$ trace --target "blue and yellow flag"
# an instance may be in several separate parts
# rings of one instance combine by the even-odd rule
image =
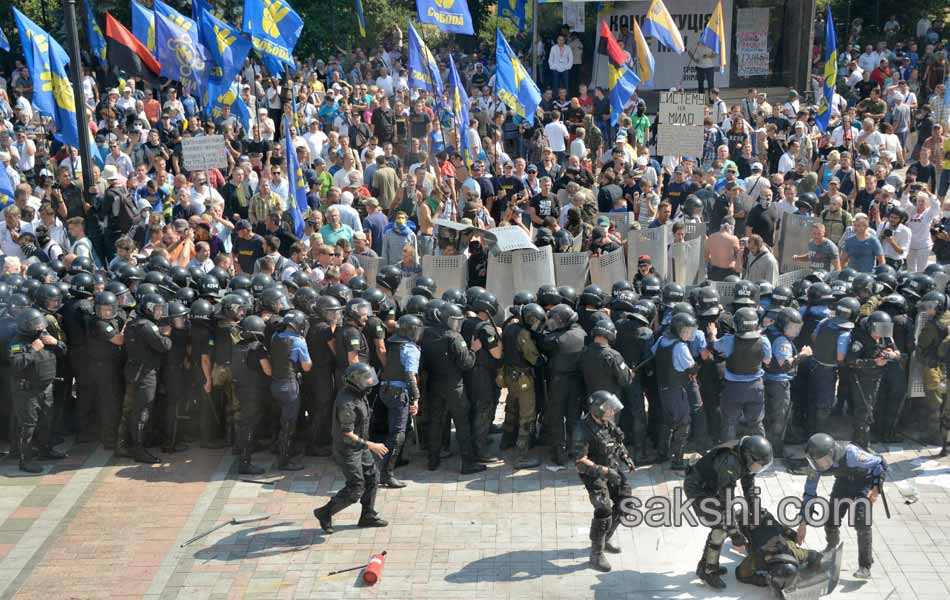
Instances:
[[[90,48],[98,61],[100,65],[106,66],[106,55],[107,47],[104,35],[96,19],[96,16],[91,7],[89,0],[85,0],[85,6],[87,18],[87,34]]]
[[[726,40],[724,30],[724,23],[722,7],[722,2],[720,0],[705,27],[700,37],[700,42],[719,55],[720,69],[720,73],[724,73],[726,65],[727,48],[725,44]]]
[[[519,31],[525,31],[527,23],[527,0],[499,0],[498,11],[498,16],[509,20],[516,25]]]
[[[303,19],[283,0],[245,0],[242,30],[251,35],[254,48],[262,55],[266,55],[295,69],[292,53],[303,29]]]
[[[210,78],[215,81],[219,81],[229,84],[241,70],[251,48],[251,41],[236,28],[210,13],[207,9],[203,9],[199,22],[200,40],[210,56],[212,65],[209,71]]]
[[[517,114],[533,125],[537,108],[541,100],[541,94],[539,89],[504,37],[500,29],[496,29],[496,56],[495,95]]]
[[[66,67],[56,52],[49,52],[49,60],[53,95],[55,102],[55,106],[53,115],[56,128],[56,137],[63,143],[75,148],[79,148],[79,140],[80,130],[78,126],[75,98]],[[83,130],[88,136],[89,129],[83,126]]]
[[[361,0],[355,0],[355,8],[357,17],[358,25],[361,37],[366,37],[366,23],[365,16]]]
[[[408,67],[408,84],[411,89],[422,89],[433,93],[441,105],[444,87],[436,59],[410,21],[408,25],[409,30],[408,39],[409,50]]]
[[[234,116],[238,118],[246,131],[250,131],[250,115],[248,107],[241,98],[236,84],[230,83],[210,82],[208,96],[205,102],[205,114],[215,119],[223,115],[223,107],[228,106]]]
[[[466,0],[417,0],[418,19],[421,23],[434,25],[443,31],[471,35],[475,34],[471,16]]]
[[[827,10],[825,42],[825,58],[823,92],[819,105],[816,120],[816,124],[820,131],[824,132],[827,130],[832,110],[832,102],[836,87],[837,67],[837,43],[830,5]]]
[[[225,20],[224,11],[211,5],[207,0],[192,0],[193,19],[198,23],[199,32],[202,26],[201,21],[201,15],[203,10],[206,10],[214,16],[222,21]]]
[[[198,32],[198,25],[196,21],[183,15],[183,14],[160,0],[154,0],[153,4],[155,17],[162,16],[182,30],[186,32],[192,37],[196,44],[201,44]]]
[[[609,67],[609,95],[611,110],[611,126],[616,125],[620,115],[639,85],[640,79],[628,65],[630,59],[629,55],[620,45],[614,37],[605,21],[601,21],[601,26],[598,53],[607,56]]]
[[[59,64],[65,65],[69,63],[68,55],[59,43],[22,13],[14,7],[13,10],[19,33],[29,73],[34,83],[33,103],[43,115],[54,116],[56,108],[50,62],[50,55],[56,53]]]
[[[11,49],[9,40],[6,36],[5,32],[0,28],[0,48],[10,53]]]
[[[685,48],[678,26],[661,0],[653,0],[643,20],[642,29],[644,34],[653,36],[662,44],[678,54],[684,54]]]
[[[456,132],[458,136],[458,149],[467,168],[471,168],[474,161],[474,157],[467,135],[470,120],[469,113],[469,100],[451,54],[449,58],[450,64],[449,86],[450,108],[455,117]]]
[[[304,223],[303,214],[309,207],[307,196],[307,185],[297,157],[296,150],[291,138],[289,119],[283,119],[284,127],[284,149],[288,179],[290,190],[287,209],[291,216],[294,224],[295,234],[298,238],[304,236]]]
[[[169,79],[179,81],[184,89],[201,99],[208,84],[210,67],[207,51],[190,32],[156,10],[154,14],[156,34],[156,59],[161,63],[161,75]]]
[[[8,173],[7,173],[5,164],[0,164],[0,210],[14,204],[14,187]]]
[[[655,63],[654,58],[645,38],[636,20],[632,20],[633,30],[636,48],[636,55],[635,60],[639,70],[639,79],[644,82],[652,84],[646,87],[652,87],[655,71]]]
[[[131,0],[132,28],[133,35],[148,48],[148,50],[154,54],[156,50],[155,43],[155,29],[154,12],[138,3],[134,0]]]

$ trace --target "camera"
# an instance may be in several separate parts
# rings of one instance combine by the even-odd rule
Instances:
[[[884,239],[889,238],[893,236],[893,230],[889,228],[885,228],[882,232],[881,234],[881,238]]]

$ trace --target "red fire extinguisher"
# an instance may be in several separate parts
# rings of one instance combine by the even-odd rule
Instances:
[[[372,555],[372,556],[363,573],[363,581],[369,585],[374,585],[380,578],[385,562],[386,550],[381,553]]]

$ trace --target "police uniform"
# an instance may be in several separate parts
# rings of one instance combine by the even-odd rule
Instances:
[[[158,382],[158,373],[164,357],[172,348],[172,338],[160,333],[159,326],[147,318],[138,318],[127,325],[125,332],[125,344],[128,357],[125,367],[125,380],[126,384],[125,405],[130,407],[127,423],[132,435],[135,451],[142,452],[146,444],[145,435],[156,395]]]
[[[53,386],[56,376],[57,357],[65,356],[66,346],[60,341],[52,345],[46,345],[40,350],[34,350],[31,345],[35,341],[18,333],[12,337],[7,347],[10,369],[13,404],[18,425],[18,437],[21,465],[29,463],[33,456],[34,446],[40,448],[41,452],[48,453],[52,451],[51,441],[53,421]]]
[[[261,361],[268,358],[268,353],[262,341],[243,339],[232,347],[232,357],[230,362],[232,369],[234,392],[241,409],[235,432],[235,443],[241,454],[242,460],[246,459],[248,464],[253,451],[255,431],[261,416],[261,400],[270,400],[269,379],[261,367]]]
[[[947,337],[947,328],[950,324],[950,311],[945,311],[933,319],[926,319],[917,339],[917,358],[921,361],[923,382],[925,391],[925,420],[929,442],[943,441],[942,432],[950,431],[950,402],[946,401],[944,389],[946,383],[945,366],[946,362],[938,355],[941,344]]]
[[[110,341],[122,332],[119,319],[102,320],[90,314],[86,330],[85,342],[83,346],[84,357],[73,357],[72,347],[70,356],[76,366],[85,363],[91,377],[79,377],[80,389],[80,396],[95,402],[100,439],[107,448],[115,447],[123,391],[122,376],[123,372],[124,346],[115,344]]]
[[[121,396],[117,390],[119,385],[122,356],[113,361],[119,363],[112,368],[114,392],[106,397],[111,400],[111,406],[106,406],[96,387],[101,377],[91,375],[99,372],[96,367],[90,365],[90,356],[87,350],[87,327],[96,320],[92,298],[73,298],[65,302],[62,309],[64,331],[68,340],[67,361],[75,381],[77,427],[78,425],[77,442],[94,441],[97,424],[100,441],[107,447],[114,447],[118,408]],[[98,423],[94,422],[98,416]]]
[[[300,409],[300,376],[302,363],[311,361],[305,340],[299,333],[292,331],[289,328],[275,334],[272,339],[270,351],[272,371],[272,377],[270,385],[271,394],[280,406],[280,416],[279,451],[281,468],[292,466],[291,462],[293,438]]]
[[[670,335],[661,336],[652,347],[652,351],[655,356],[655,366],[657,375],[660,401],[663,412],[662,424],[657,445],[657,452],[661,459],[672,457],[678,467],[682,462],[682,457],[689,434],[690,419],[690,389],[696,387],[695,374],[699,368],[692,357],[688,344]]]
[[[591,342],[585,349],[580,358],[580,367],[585,383],[587,396],[597,391],[607,391],[619,398],[623,398],[625,389],[632,383],[633,375],[621,354],[607,343]]]
[[[814,331],[812,345],[813,350],[808,377],[809,388],[806,396],[802,399],[805,404],[806,426],[809,434],[817,432],[827,423],[835,403],[835,386],[837,378],[838,355],[846,355],[851,331],[841,327],[830,317],[821,321]]]
[[[188,362],[189,340],[190,336],[187,326],[180,329],[172,327],[170,338],[172,342],[171,350],[166,354],[162,367],[162,385],[164,392],[162,399],[163,419],[163,438],[162,445],[163,451],[169,453],[186,449],[177,434],[177,425],[179,414],[186,412],[186,399],[190,397],[190,380],[186,377],[182,377],[182,373],[186,372]]]
[[[801,425],[802,429],[810,431],[813,426],[815,398],[813,394],[814,386],[812,382],[812,375],[817,365],[815,355],[802,360],[790,387],[792,401],[793,421]],[[810,346],[816,351],[814,335],[819,323],[831,315],[830,307],[823,305],[809,305],[799,307],[799,311],[803,319],[803,325],[798,337],[794,340],[797,348]],[[830,407],[834,405],[834,387],[836,372],[832,371],[830,378],[831,391],[826,393],[831,393]],[[829,385],[829,375],[827,371],[817,375],[822,381],[821,385]],[[828,360],[826,355],[825,365],[836,365],[836,359]]]
[[[335,360],[335,381],[337,390],[341,389],[343,374],[349,364],[349,352],[357,352],[359,361],[370,365],[370,349],[365,335],[352,321],[348,321],[335,329],[334,336]]]
[[[863,327],[858,327],[852,333],[845,360],[850,372],[852,397],[854,398],[854,443],[863,448],[868,448],[870,441],[869,436],[874,417],[874,410],[880,383],[885,369],[874,362],[886,348],[884,344],[875,340]]]
[[[389,449],[381,464],[382,478],[384,485],[392,480],[394,467],[405,440],[411,404],[418,402],[420,396],[417,379],[421,357],[419,346],[402,336],[396,335],[386,340],[387,354],[387,361],[380,377],[379,400],[387,409],[387,435],[386,444]]]
[[[476,338],[481,341],[481,348],[475,352],[475,366],[464,374],[465,389],[470,402],[470,419],[473,431],[473,442],[477,455],[481,458],[490,458],[489,435],[501,389],[497,386],[497,374],[502,361],[491,356],[491,350],[498,347],[501,342],[496,328],[491,321],[485,321],[473,316],[464,320],[461,333],[469,347]]]
[[[644,381],[656,381],[652,376],[654,370],[652,363],[642,366],[632,378],[630,385],[623,388],[621,398],[624,408],[618,418],[621,429],[632,442],[638,453],[643,452],[647,446],[646,431],[646,411],[644,399]],[[650,357],[650,349],[654,341],[652,329],[636,319],[627,317],[616,321],[617,335],[615,346],[627,366],[632,368],[642,363]],[[651,403],[651,412],[656,407]]]
[[[791,383],[797,371],[798,350],[793,340],[789,339],[773,324],[766,329],[765,334],[770,344],[772,352],[772,360],[764,368],[764,398],[765,402],[763,428],[776,456],[781,458],[784,453],[784,437],[788,422],[791,400]]]
[[[502,369],[503,381],[507,391],[503,429],[503,439],[508,439],[517,444],[519,452],[524,453],[529,448],[537,417],[535,398],[535,388],[534,369],[543,359],[529,329],[518,320],[511,320],[505,325],[502,336]]]
[[[233,345],[240,340],[240,331],[236,322],[220,314],[216,318],[214,324],[214,344],[212,354],[212,380],[215,405],[224,409],[226,433],[228,437],[233,434],[231,428],[239,419],[239,412],[240,408],[235,397],[230,363]]]
[[[873,487],[883,485],[887,467],[886,463],[882,457],[866,451],[853,444],[842,442],[835,442],[832,466],[827,470],[819,473],[811,469],[806,481],[802,501],[802,516],[811,508],[809,502],[817,497],[818,482],[822,476],[833,476],[835,479],[829,499],[832,508],[837,506],[837,514],[827,521],[825,528],[827,546],[833,548],[840,542],[840,523],[846,518],[851,504],[835,500],[867,498]],[[857,514],[853,515],[858,544],[858,561],[860,567],[871,568],[873,561],[870,503],[859,502],[854,505]]]
[[[11,373],[11,363],[8,349],[11,341],[16,334],[16,320],[9,316],[0,317],[0,347],[3,351],[0,355],[0,392],[4,393],[11,401],[0,403],[2,414],[8,417],[7,421],[11,453],[18,452],[19,429],[16,417],[16,408],[12,401],[14,388],[14,383]]]
[[[211,363],[216,343],[213,325],[211,321],[204,319],[192,319],[189,333],[192,379],[193,383],[191,393],[198,395],[200,441],[202,446],[211,445],[213,440],[219,436],[221,424],[213,396],[204,391],[205,375],[202,366],[203,357],[207,357],[207,361]]]
[[[901,355],[899,360],[889,361],[885,366],[882,380],[879,388],[877,405],[878,415],[875,420],[878,426],[877,430],[883,442],[895,442],[900,441],[896,433],[897,423],[907,391],[907,377],[909,362],[909,358],[915,350],[915,326],[913,320],[907,315],[897,315],[892,317],[894,324],[894,340],[895,348]]]
[[[731,334],[719,339],[715,345],[717,352],[726,358],[725,364],[724,383],[720,400],[720,408],[723,419],[720,439],[727,440],[735,439],[741,413],[743,424],[752,434],[765,436],[763,424],[765,408],[765,397],[763,379],[763,363],[771,362],[772,352],[771,345],[767,337],[759,337],[752,339],[743,339]]]
[[[565,328],[543,334],[541,341],[541,349],[548,358],[547,368],[550,376],[548,383],[549,402],[546,407],[544,427],[556,462],[560,464],[564,462],[568,442],[580,411],[580,402],[584,392],[584,384],[583,377],[579,369],[579,358],[584,348],[586,335],[582,327],[575,322]]]
[[[332,409],[336,393],[334,366],[336,359],[332,345],[334,338],[335,328],[321,319],[311,318],[306,338],[308,351],[313,361],[313,368],[303,376],[303,392],[305,396],[304,408],[310,417],[307,436],[307,454],[328,456],[332,442],[331,437]]]
[[[782,576],[787,572],[782,568],[786,565],[792,565],[792,573],[804,572],[820,565],[821,553],[803,548],[797,544],[797,532],[793,529],[785,526],[764,509],[756,523],[738,523],[739,530],[748,540],[747,553],[736,569],[736,579],[741,582],[762,587],[771,585],[776,590],[784,589],[790,582]]]

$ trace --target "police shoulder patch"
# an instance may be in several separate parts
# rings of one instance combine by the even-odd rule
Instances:
[[[21,344],[14,344],[9,347],[9,352],[14,353],[18,353],[23,352],[24,348],[25,347]]]
[[[356,338],[352,338],[350,341],[350,345],[354,347],[359,347],[360,345],[360,340]]]
[[[110,333],[114,330],[113,326],[109,325],[107,325],[105,329],[105,331]]]
[[[153,332],[157,332],[159,329],[157,325],[153,323],[149,323],[149,327]]]
[[[783,354],[792,354],[792,347],[790,343],[786,341],[780,344],[778,348],[778,351]]]
[[[487,343],[491,344],[495,343],[496,339],[497,338],[493,335],[489,335],[487,339]]]
[[[857,353],[863,350],[863,344],[859,341],[854,341],[851,346],[851,351]]]

